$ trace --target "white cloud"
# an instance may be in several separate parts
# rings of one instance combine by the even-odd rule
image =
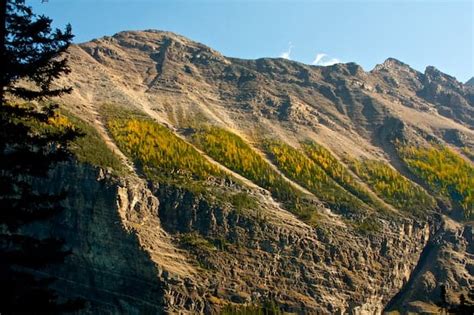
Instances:
[[[314,65],[318,65],[321,60],[325,57],[328,56],[324,53],[318,53],[315,58],[313,62],[311,63]]]
[[[336,64],[341,62],[339,59],[335,58],[330,58],[327,54],[323,53],[317,53],[315,58],[313,62],[312,63],[313,65],[324,66],[328,66]]]
[[[285,51],[281,53],[279,57],[282,58],[286,59],[291,60],[291,53],[293,46],[291,42],[289,42],[288,47],[289,48]]]

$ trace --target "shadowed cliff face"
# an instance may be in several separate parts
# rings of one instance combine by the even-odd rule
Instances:
[[[474,265],[473,252],[474,237],[472,224],[462,226],[450,220],[445,220],[424,251],[418,265],[405,289],[392,299],[387,309],[403,308],[401,309],[410,309],[416,312],[425,312],[429,310],[436,313],[440,310],[430,305],[434,297],[437,301],[441,301],[441,294],[440,289],[437,284],[442,283],[449,287],[447,298],[448,303],[455,305],[460,303],[459,299],[461,294],[467,296],[471,285],[465,276],[458,277],[452,275],[472,275]],[[416,301],[410,305],[407,302]],[[435,294],[439,295],[437,300]]]
[[[470,88],[457,81],[455,78],[445,74],[433,67],[427,67],[423,79],[423,88],[418,91],[419,95],[426,100],[436,105],[440,114],[447,117],[463,122],[471,126],[474,125],[473,115],[474,117],[474,91]]]
[[[53,284],[59,292],[65,292],[67,296],[83,298],[88,302],[85,312],[96,313],[128,313],[132,314],[153,313],[161,313],[165,307],[163,299],[165,286],[160,278],[159,270],[153,262],[149,254],[141,245],[137,236],[123,220],[120,211],[126,212],[130,216],[137,215],[145,210],[149,211],[158,208],[158,201],[151,196],[146,197],[137,191],[137,195],[133,196],[133,189],[127,188],[131,197],[140,197],[133,208],[126,205],[120,196],[120,190],[124,189],[122,184],[91,167],[74,163],[66,163],[53,170],[49,179],[40,183],[39,190],[52,193],[67,192],[69,197],[62,203],[65,209],[56,217],[46,224],[38,224],[27,229],[43,237],[53,236],[64,239],[72,254],[67,257],[64,264],[54,266],[40,272],[51,275],[59,279]]]
[[[120,178],[80,164],[68,165],[55,170],[44,188],[53,191],[66,186],[72,191],[66,202],[67,212],[52,223],[50,229],[71,243],[74,254],[57,272],[62,280],[57,283],[66,296],[82,296],[93,301],[89,312],[159,313],[163,311],[218,313],[226,304],[242,305],[272,300],[286,310],[301,313],[332,313],[376,314],[399,307],[403,310],[430,311],[438,300],[440,283],[448,283],[453,302],[473,279],[470,257],[472,242],[468,223],[451,221],[447,216],[461,213],[461,209],[441,196],[410,169],[397,150],[395,140],[419,146],[436,144],[448,147],[468,161],[474,146],[472,88],[429,66],[423,74],[392,57],[368,73],[354,63],[317,67],[281,59],[244,60],[226,57],[208,47],[171,33],[154,31],[121,33],[71,47],[69,53],[73,72],[65,81],[76,89],[62,100],[67,110],[95,128],[104,141],[130,168],[130,173]],[[109,125],[111,118],[129,119],[138,114],[172,131],[165,138],[178,137],[230,178],[212,179],[199,183],[178,184],[181,169],[169,174],[158,167],[150,177],[150,153],[160,150],[158,141],[145,150],[130,150],[113,135]],[[284,143],[303,153],[303,141],[312,141],[324,146],[347,173],[369,195],[354,212],[336,211],[318,190],[275,161],[265,150],[268,140]],[[308,200],[315,214],[311,222],[273,194],[271,185],[264,186],[241,169],[225,163],[207,147],[198,145],[192,136],[208,125],[227,130],[240,137],[269,168],[303,199]],[[392,171],[436,199],[437,206],[410,212],[391,203],[371,183],[358,176],[351,163],[356,160],[376,161],[387,166],[382,177]],[[241,193],[255,200],[241,205],[230,197]],[[353,197],[357,193],[338,181],[333,187]],[[124,137],[121,141],[135,142],[134,137]],[[137,151],[148,154],[140,161]],[[335,203],[342,196],[334,194]],[[185,149],[173,158],[186,154]]]

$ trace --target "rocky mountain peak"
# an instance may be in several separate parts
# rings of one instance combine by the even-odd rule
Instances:
[[[388,58],[381,64],[379,64],[374,67],[373,71],[376,72],[381,72],[398,73],[402,72],[407,73],[416,73],[417,71],[413,69],[407,64],[406,64],[399,60],[394,58]]]
[[[410,68],[410,66],[397,59],[390,57],[391,58],[387,58],[381,65],[383,68],[388,69],[403,69]]]
[[[464,85],[454,77],[444,73],[432,66],[428,66],[425,71],[422,82],[423,88],[418,91],[418,95],[437,106],[438,112],[445,116],[467,122],[468,124],[472,124],[474,121],[472,117],[474,111],[473,108],[474,99],[472,91],[469,91],[468,86]]]
[[[474,77],[472,77],[472,78],[468,80],[465,84],[465,85],[469,86],[474,87]]]
[[[185,37],[171,32],[166,31],[154,30],[145,30],[143,31],[123,31],[115,34],[111,37],[119,42],[126,43],[136,43],[138,42],[143,44],[145,43],[149,44],[154,43],[160,43],[164,41],[171,41],[180,43],[184,45],[191,46],[204,46]]]
[[[350,63],[340,63],[332,65],[326,68],[331,72],[335,72],[348,76],[360,76],[365,74],[365,72],[363,68],[359,65],[358,64],[353,62],[348,62]]]
[[[428,66],[425,70],[424,77],[425,85],[436,85],[443,89],[447,89],[455,91],[458,93],[462,93],[463,89],[463,84],[461,83],[454,77],[444,73],[435,67],[433,66]]]
[[[373,72],[389,72],[389,73],[409,70],[411,69],[408,65],[394,58],[388,58],[381,64],[377,64],[372,71]]]
[[[168,31],[152,30],[145,30],[143,31],[124,31],[117,33],[112,36],[106,36],[87,43],[80,44],[80,46],[87,49],[93,47],[99,50],[106,50],[108,49],[122,51],[123,49],[128,50],[134,50],[138,53],[142,53],[150,55],[161,55],[163,58],[165,51],[167,58],[179,60],[190,59],[225,59],[220,53],[205,45],[191,40],[185,37]]]
[[[410,89],[415,91],[421,87],[421,78],[422,74],[414,69],[408,65],[394,58],[388,58],[381,64],[376,65],[371,72],[373,74],[380,77],[391,86],[394,88],[397,88],[401,86],[405,86]]]
[[[433,81],[446,82],[457,82],[457,80],[453,77],[449,75],[444,73],[435,67],[433,66],[427,66],[424,73],[427,78]]]

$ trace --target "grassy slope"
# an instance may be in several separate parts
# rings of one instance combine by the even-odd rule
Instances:
[[[426,193],[422,188],[414,184],[388,165],[380,161],[370,160],[364,160],[362,161],[353,161],[351,166],[353,170],[362,180],[366,182],[377,195],[388,203],[400,210],[417,216],[422,215],[427,211],[433,209],[435,205],[433,198]]]
[[[46,121],[40,121],[33,118],[28,119],[22,122],[31,126],[34,132],[45,133],[52,133],[61,132],[66,129],[73,129],[81,134],[73,140],[69,145],[68,149],[79,162],[89,164],[93,166],[108,169],[118,175],[123,175],[127,170],[118,156],[112,152],[95,128],[81,119],[75,116],[71,113],[63,109],[59,110],[55,110],[54,115]],[[19,106],[31,106],[26,103]]]
[[[366,204],[343,188],[316,163],[300,150],[298,150],[284,143],[277,141],[272,141],[265,144],[266,150],[280,170],[287,176],[313,193],[321,200],[329,205],[330,208],[339,212],[357,212],[361,209],[367,208]]]
[[[312,141],[307,141],[302,144],[303,149],[307,156],[330,176],[332,179],[349,192],[361,200],[377,209],[384,209],[386,206],[374,198],[369,191],[358,182],[351,173],[347,170],[346,166],[339,162],[336,157],[331,154],[326,148]]]
[[[103,140],[97,131],[90,125],[78,118],[68,113],[63,113],[73,125],[85,135],[77,139],[73,142],[70,149],[80,162],[87,163],[99,167],[113,170],[117,175],[122,175],[126,172],[126,168],[124,167],[123,163],[116,154],[113,153]]]
[[[397,149],[400,155],[411,171],[425,182],[434,193],[436,195],[443,198],[448,198],[455,207],[460,207],[463,211],[466,219],[472,219],[474,216],[474,167],[468,162],[446,147],[440,145],[434,144],[427,147],[417,147],[410,145],[403,145],[398,142]]]
[[[197,151],[166,128],[143,116],[117,114],[110,110],[108,128],[118,145],[128,156],[132,158],[147,176],[164,180],[191,180],[204,181],[210,177],[227,177],[218,167],[210,163]],[[276,166],[287,176],[313,193],[333,209],[342,212],[356,212],[361,209],[372,208],[382,210],[385,206],[375,199],[330,152],[323,147],[313,142],[304,142],[301,151],[281,142],[269,142],[264,145],[267,152],[275,162]],[[281,177],[269,164],[242,139],[233,133],[217,127],[198,128],[191,140],[216,161],[270,191],[275,198],[285,204],[287,208],[308,220],[311,216],[311,212],[305,204],[301,202],[302,194]],[[437,155],[432,150],[425,156],[412,148],[398,149],[412,171],[425,180],[440,193],[454,200],[468,213],[472,213],[472,188],[470,190],[472,169],[461,163],[461,159],[455,159],[444,151],[442,155]],[[373,161],[354,161],[351,166],[355,174],[366,183],[378,196],[398,209],[414,215],[420,215],[435,207],[434,201],[423,189],[409,181],[394,170],[381,162]],[[428,168],[426,164],[434,164],[433,159],[442,160],[443,154],[451,175],[440,169]],[[80,150],[76,151],[87,160],[92,160],[98,156]],[[94,163],[113,165],[115,161],[107,161],[107,155],[101,154],[106,160]],[[427,175],[428,172],[438,175],[438,183],[433,179],[433,175]],[[422,165],[423,158],[426,163]]]
[[[226,178],[227,175],[216,166],[207,161],[203,156],[190,145],[175,135],[168,129],[149,119],[137,118],[121,119],[123,118],[115,118],[108,121],[108,129],[121,150],[134,161],[138,168],[150,179],[154,180],[184,184],[194,182],[204,181],[212,177],[219,178]]]
[[[273,197],[286,205],[290,210],[298,212],[302,210],[302,206],[300,198],[302,194],[284,179],[256,152],[242,139],[238,136],[224,129],[215,127],[204,127],[197,130],[192,139],[194,143],[214,159],[228,168],[236,172],[249,179],[258,185],[270,191]]]

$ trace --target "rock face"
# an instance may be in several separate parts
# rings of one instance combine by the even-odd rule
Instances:
[[[65,211],[46,226],[42,225],[30,227],[42,236],[52,235],[65,239],[73,254],[68,257],[65,264],[41,271],[59,278],[54,287],[67,296],[83,298],[88,301],[87,313],[154,313],[186,311],[193,312],[217,312],[224,302],[247,303],[263,298],[283,302],[287,311],[306,312],[339,313],[351,312],[355,314],[380,313],[386,303],[410,277],[418,257],[428,241],[430,230],[428,225],[421,225],[408,220],[402,224],[388,224],[379,238],[368,239],[347,237],[353,232],[346,228],[339,226],[323,231],[306,226],[281,209],[267,209],[263,212],[264,218],[259,220],[224,209],[214,207],[201,198],[184,191],[164,189],[156,194],[160,201],[137,178],[118,181],[91,167],[70,163],[53,170],[49,181],[40,184],[51,193],[66,188],[70,195],[64,202]],[[179,249],[180,243],[171,236],[179,232],[196,232],[208,239],[218,239],[222,242],[210,248],[196,246],[183,248],[186,252],[186,260]]]
[[[115,182],[97,170],[87,166],[69,163],[52,170],[49,181],[39,183],[39,190],[45,189],[49,192],[56,193],[65,189],[69,196],[64,202],[65,210],[45,227],[43,224],[30,228],[41,236],[52,236],[65,239],[73,254],[68,256],[64,265],[56,266],[42,271],[53,275],[59,279],[55,284],[58,290],[63,291],[68,295],[86,299],[90,304],[90,312],[111,313],[160,313],[164,307],[164,286],[160,278],[159,271],[147,251],[142,248],[138,235],[132,231],[126,218],[142,216],[148,211],[157,210],[159,200],[127,182]]]
[[[472,119],[474,112],[472,100],[474,99],[474,92],[458,81],[454,78],[441,72],[432,66],[426,68],[424,77],[423,88],[417,93],[422,97],[438,106],[438,112],[444,116],[465,122],[470,125],[474,124]]]
[[[384,237],[373,239],[358,238],[354,239],[346,237],[353,233],[346,227],[336,226],[323,231],[311,228],[298,222],[287,222],[275,216],[274,209],[269,209],[263,213],[265,220],[245,217],[221,208],[214,208],[199,198],[188,193],[174,190],[170,193],[166,191],[159,194],[165,213],[167,204],[174,203],[173,217],[162,213],[162,221],[176,222],[167,228],[172,232],[179,230],[185,232],[196,231],[208,239],[219,237],[226,241],[219,250],[203,251],[201,247],[192,249],[196,259],[208,269],[203,274],[208,279],[204,283],[212,279],[210,292],[217,292],[216,297],[225,300],[250,302],[255,296],[285,302],[287,311],[304,312],[343,313],[350,311],[362,314],[366,311],[380,313],[388,297],[394,294],[408,279],[417,259],[407,259],[407,257],[418,257],[428,240],[430,233],[428,225],[421,225],[408,221],[401,225],[384,225]],[[380,269],[374,273],[374,269]]]
[[[319,205],[322,217],[316,226],[309,226],[287,211],[266,193],[247,186],[244,192],[254,194],[259,202],[253,211],[238,211],[235,207],[214,203],[200,193],[159,182],[146,182],[142,175],[132,171],[121,179],[102,170],[71,162],[53,170],[50,181],[41,184],[41,188],[53,192],[65,187],[71,192],[65,203],[66,211],[47,226],[38,226],[31,229],[39,234],[50,233],[64,238],[74,252],[62,267],[41,271],[56,275],[60,279],[55,285],[65,296],[86,298],[90,302],[85,313],[217,313],[227,304],[241,305],[269,300],[274,301],[287,311],[299,313],[349,314],[376,314],[393,309],[431,311],[438,300],[440,283],[446,283],[454,301],[473,284],[473,252],[472,225],[457,223],[439,213],[423,219],[404,214],[403,209],[393,209],[391,216],[373,212],[370,217],[379,227],[378,233],[364,233],[351,218],[342,217]],[[395,158],[390,140],[394,135],[419,141],[434,140],[457,148],[474,148],[474,95],[471,88],[429,66],[423,74],[392,58],[368,72],[353,63],[316,67],[281,59],[243,60],[225,57],[208,47],[171,33],[154,31],[121,33],[72,47],[69,51],[72,73],[66,82],[75,88],[72,94],[62,99],[68,110],[93,125],[114,150],[118,150],[105,129],[101,114],[102,105],[113,103],[116,107],[137,110],[167,127],[185,140],[185,130],[197,122],[229,128],[245,138],[258,141],[269,135],[292,145],[309,138],[322,144],[342,160],[347,155],[384,161],[411,179]]]
[[[474,242],[472,225],[463,226],[448,219],[445,219],[442,225],[432,238],[431,241],[422,254],[420,261],[410,281],[402,292],[391,301],[390,307],[397,307],[416,312],[422,312],[430,309],[437,313],[437,309],[429,305],[434,301],[440,301],[440,284],[446,285],[448,294],[447,298],[448,302],[455,305],[460,303],[459,298],[462,293],[466,298],[474,280],[473,273],[474,260],[473,257],[473,246]]]

